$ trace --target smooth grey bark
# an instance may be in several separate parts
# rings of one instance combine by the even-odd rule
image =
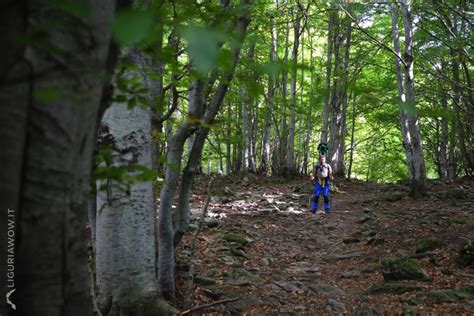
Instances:
[[[395,59],[394,57],[396,72],[398,94],[401,101],[402,102],[406,101],[404,83],[404,78],[401,61],[402,61],[399,35],[398,22],[398,9],[396,5],[392,5],[391,12],[392,33],[394,45]],[[403,147],[404,147],[409,175],[411,169],[409,166],[409,162],[413,160],[411,151],[409,145],[411,143],[408,122],[408,115],[404,107],[400,106],[400,119],[401,129],[403,140]]]
[[[287,167],[286,165],[288,133],[287,114],[288,71],[289,70],[283,69],[281,76],[281,88],[280,90],[282,102],[281,101],[280,115],[281,113],[280,122],[280,133],[277,134],[277,138],[276,144],[277,150],[274,150],[272,160],[272,174],[283,176],[287,176]],[[285,46],[284,56],[282,61],[285,65],[288,63],[289,51],[290,21],[286,23]]]
[[[257,136],[259,117],[258,113],[259,113],[258,109],[261,103],[260,101],[255,101],[252,108],[250,110],[251,116],[250,125],[250,134],[249,136],[250,146],[249,169],[254,175],[257,171],[257,164],[256,166],[257,158]]]
[[[410,143],[408,145],[411,152],[412,159],[409,163],[409,174],[411,174],[410,184],[412,196],[418,196],[423,195],[426,191],[426,175],[424,157],[423,153],[421,135],[418,123],[418,119],[416,111],[416,105],[414,79],[414,70],[413,39],[413,28],[411,14],[411,9],[408,0],[401,0],[401,10],[404,27],[405,44],[404,57],[404,85],[406,98],[405,103],[412,108],[414,113],[408,116],[408,127],[410,134]]]
[[[271,156],[270,144],[271,140],[271,128],[272,124],[270,111],[274,108],[275,79],[273,74],[269,74],[268,76],[267,99],[266,97],[267,105],[265,115],[264,132],[262,140],[262,152],[260,168],[260,172],[265,175],[268,174]],[[275,62],[277,58],[277,31],[275,25],[275,20],[273,14],[270,18],[271,32],[271,42],[269,58],[271,65]]]
[[[392,32],[394,43],[395,63],[397,74],[397,87],[402,106],[400,114],[403,140],[403,145],[407,160],[407,165],[410,182],[411,192],[413,196],[423,195],[426,190],[426,186],[425,182],[426,178],[424,160],[416,110],[415,90],[414,86],[413,65],[414,60],[413,56],[412,37],[412,24],[409,6],[406,1],[402,1],[402,13],[405,37],[405,49],[403,58],[402,59],[399,39],[398,22],[398,13],[396,5],[392,5],[391,15],[392,19]],[[409,113],[405,110],[410,108],[412,113]],[[402,68],[402,61],[404,67]]]
[[[20,2],[18,9],[22,12],[21,18],[12,14],[11,18],[19,18],[18,23],[28,23],[27,31],[33,32],[42,26],[45,35],[40,46],[29,46],[20,61],[30,63],[34,76],[28,77],[28,68],[20,67],[19,60],[15,60],[15,74],[25,74],[23,97],[13,94],[14,102],[8,105],[18,104],[18,113],[12,112],[6,115],[23,129],[25,120],[27,127],[15,136],[15,153],[19,160],[15,163],[21,166],[21,174],[15,174],[15,183],[20,183],[20,191],[14,199],[19,202],[18,207],[15,272],[16,291],[14,297],[18,315],[88,315],[90,296],[87,247],[88,234],[86,228],[89,191],[95,135],[109,58],[110,34],[110,25],[115,9],[115,1],[84,1],[91,13],[80,18],[80,24],[75,16],[66,14],[46,1]],[[27,88],[33,83],[33,96],[52,88],[57,92],[57,97],[51,99],[31,98]],[[51,28],[47,26],[52,17],[61,17],[62,28]],[[40,49],[50,44],[65,53],[58,55]],[[2,147],[10,137],[2,138]],[[14,37],[19,36],[14,30],[9,30]],[[2,86],[2,97],[6,97]],[[28,99],[27,107],[23,102]]]
[[[248,105],[251,101],[251,100],[248,94],[248,90],[242,87],[241,92],[243,96],[243,99],[241,107],[242,111],[242,158],[241,171],[244,173],[248,172],[249,168],[250,147],[249,140],[249,120]]]
[[[151,181],[128,184],[121,184],[111,179],[98,181],[97,202],[96,263],[97,297],[98,305],[102,313],[108,315],[119,315],[131,313],[141,305],[157,296],[155,238],[155,207],[153,197],[153,190]],[[101,145],[110,146],[111,150],[112,163],[109,167],[132,168],[140,165],[152,169],[151,109],[137,106],[129,110],[126,104],[114,104],[105,111],[99,135],[99,141]],[[130,56],[133,62],[138,62],[136,52]],[[138,175],[139,171],[131,171],[130,176]]]
[[[293,31],[294,37],[293,37],[292,60],[291,71],[290,94],[290,120],[288,132],[287,157],[286,164],[287,166],[288,176],[292,177],[297,173],[295,165],[295,149],[296,115],[296,98],[297,72],[298,50],[299,49],[301,32],[300,32],[302,16],[297,13],[294,14]]]
[[[174,277],[175,273],[174,234],[175,234],[171,211],[180,176],[181,164],[186,140],[194,133],[197,128],[197,122],[194,120],[201,117],[202,110],[203,106],[202,99],[204,84],[202,80],[197,80],[193,84],[190,94],[188,109],[188,117],[193,118],[183,121],[170,140],[166,160],[167,166],[165,172],[165,180],[160,195],[160,203],[157,227],[158,231],[158,281],[161,292],[165,298],[172,298],[175,294],[175,282]]]
[[[0,11],[0,128],[0,166],[0,209],[2,226],[0,230],[1,256],[2,260],[0,271],[0,282],[1,286],[0,295],[2,302],[0,306],[0,314],[6,315],[10,308],[7,304],[5,299],[7,292],[13,290],[13,284],[7,281],[7,271],[9,271],[9,264],[8,260],[12,258],[9,250],[14,251],[14,245],[8,242],[14,241],[18,233],[18,212],[20,206],[23,170],[27,132],[28,112],[32,90],[30,78],[32,70],[28,61],[24,59],[25,44],[18,42],[15,38],[16,34],[21,34],[25,31],[27,26],[26,22],[27,10],[26,1],[16,1]],[[15,236],[8,238],[7,229],[10,227]],[[16,304],[16,296],[12,295],[11,300]]]
[[[349,180],[351,177],[352,168],[354,151],[355,141],[355,132],[356,114],[357,116],[356,107],[356,95],[354,91],[353,93],[352,108],[352,114],[351,135],[351,139],[350,152],[349,163],[347,177]]]
[[[458,136],[458,142],[460,151],[465,163],[465,170],[468,175],[469,169],[469,157],[468,150],[466,144],[466,140],[465,129],[461,107],[463,98],[463,93],[459,87],[460,77],[460,72],[459,74],[460,66],[457,54],[452,52],[454,55],[452,63],[453,80],[453,84],[454,100],[455,105],[454,107],[457,121],[453,125],[456,129]]]
[[[334,29],[334,64],[335,64],[333,85],[331,96],[330,142],[329,145],[329,160],[333,167],[333,174],[343,176],[345,172],[344,163],[346,125],[346,116],[348,103],[347,100],[347,91],[349,71],[349,59],[351,40],[351,33],[352,29],[349,18],[343,20],[336,18]]]
[[[331,89],[332,69],[332,60],[334,41],[334,26],[336,18],[337,10],[331,7],[329,18],[328,31],[327,50],[326,73],[325,93],[324,98],[323,116],[321,136],[321,143],[328,143],[328,134],[330,102]]]
[[[310,142],[313,128],[314,124],[313,116],[314,98],[314,92],[315,86],[314,81],[314,57],[313,36],[309,35],[310,47],[309,45],[310,53],[310,72],[311,70],[310,79],[311,84],[310,87],[310,104],[307,116],[308,126],[306,131],[303,149],[304,150],[303,159],[303,164],[302,169],[304,174],[308,174],[310,162],[309,156],[310,152]],[[304,65],[304,54],[302,54],[302,62]],[[303,105],[303,97],[302,99],[302,107]],[[303,84],[303,78],[302,80],[302,86]]]
[[[439,175],[442,180],[448,180],[448,171],[449,167],[448,154],[449,130],[448,126],[448,122],[446,118],[441,118],[437,120],[438,128],[438,171]],[[447,95],[443,90],[440,95],[440,100],[441,106],[447,114],[448,108],[448,100]],[[447,66],[445,61],[443,60],[441,64],[441,70],[446,71]],[[443,83],[439,80],[439,86],[443,88]]]
[[[344,72],[342,82],[341,92],[340,93],[342,97],[342,109],[340,125],[339,130],[339,135],[338,158],[335,168],[334,173],[341,176],[345,176],[345,140],[347,132],[347,126],[346,122],[347,112],[349,100],[348,92],[349,76],[349,68],[350,54],[352,31],[352,26],[350,21],[346,21],[344,39]]]
[[[232,108],[232,104],[228,101],[227,108],[227,124],[226,137],[227,135],[226,144],[226,175],[230,175],[231,171],[232,171],[231,146],[230,137],[231,139],[231,126]]]
[[[242,155],[242,159],[241,171],[245,173],[251,169],[251,120],[252,122],[251,113],[251,109],[253,100],[249,94],[248,88],[245,86],[252,83],[248,82],[242,87],[241,92],[243,97],[242,104],[242,148],[243,150]],[[254,57],[255,43],[252,43],[249,48],[247,54],[247,58],[251,61]],[[250,79],[252,75],[252,71],[248,71],[248,79]]]

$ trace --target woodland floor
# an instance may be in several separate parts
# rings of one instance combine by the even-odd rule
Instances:
[[[280,179],[249,176],[238,178],[215,177],[207,217],[198,236],[195,258],[195,274],[192,303],[185,303],[191,244],[194,232],[188,234],[177,250],[179,301],[181,310],[228,298],[240,298],[235,302],[216,305],[194,312],[194,314],[220,315],[224,314],[257,315],[293,314],[302,315],[474,315],[474,301],[472,296],[465,298],[435,298],[429,294],[435,290],[460,288],[474,285],[474,266],[462,267],[458,261],[460,247],[468,241],[474,241],[474,181],[468,180],[448,185],[431,181],[429,196],[414,201],[407,196],[408,187],[401,185],[382,185],[336,179],[337,192],[331,196],[333,212],[313,215],[309,211],[309,195],[313,188],[307,177],[288,182]],[[420,286],[399,294],[369,294],[368,289],[385,283],[382,273],[381,260],[396,256],[413,257],[431,277],[431,281],[400,280],[397,284]],[[206,187],[209,177],[203,176],[197,179],[192,200],[193,227],[197,227],[198,218],[207,197]],[[416,241],[429,236],[437,237],[443,242],[439,248],[420,254],[415,253]]]

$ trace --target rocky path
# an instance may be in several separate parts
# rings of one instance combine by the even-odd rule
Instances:
[[[235,302],[217,305],[196,313],[265,315],[278,314],[328,315],[347,314],[359,315],[414,314],[436,313],[457,315],[474,313],[474,273],[472,265],[459,265],[459,248],[474,237],[474,192],[472,183],[462,186],[463,199],[453,206],[434,196],[411,203],[405,196],[403,187],[379,186],[356,182],[340,182],[332,203],[333,211],[329,214],[312,214],[308,211],[310,184],[303,179],[290,183],[266,179],[253,178],[240,180],[216,180],[214,187],[205,230],[199,233],[193,296],[193,306],[227,298],[240,298]],[[178,252],[178,275],[181,285],[185,284],[190,253],[189,248],[191,236],[187,236]],[[193,199],[195,218],[200,213],[205,193],[198,190]],[[399,267],[415,262],[417,271],[398,271]],[[417,241],[431,240],[426,249],[417,249]],[[443,205],[443,212],[439,212],[439,205]]]

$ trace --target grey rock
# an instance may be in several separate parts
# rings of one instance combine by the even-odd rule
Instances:
[[[210,228],[214,228],[219,226],[219,221],[217,219],[213,218],[206,218],[205,221],[205,225]]]
[[[331,259],[338,260],[343,260],[350,259],[354,258],[359,257],[362,255],[361,253],[356,251],[357,252],[352,252],[336,254],[330,257]]]
[[[231,285],[243,287],[253,285],[255,285],[255,283],[247,279],[243,278],[242,279],[234,280],[230,280],[225,282],[226,284]]]
[[[373,286],[367,290],[367,293],[372,294],[383,294],[387,293],[400,294],[407,292],[414,291],[421,289],[421,287],[416,285],[409,284],[393,283],[384,283],[386,284],[377,285]]]
[[[317,243],[318,244],[322,246],[326,246],[326,245],[330,244],[330,242],[326,236],[320,235],[318,235],[314,237]]]
[[[317,284],[315,285],[309,285],[308,288],[313,291],[319,293],[327,294],[338,295],[345,293],[340,289],[331,285],[325,284]]]
[[[194,278],[194,282],[197,284],[198,284],[206,286],[211,285],[215,285],[216,283],[217,282],[213,279],[208,278],[199,276],[195,276]]]
[[[356,277],[360,275],[360,272],[357,270],[350,270],[352,271],[348,271],[341,273],[341,278],[351,278]]]
[[[331,313],[334,313],[339,314],[343,313],[346,311],[346,307],[345,304],[338,301],[334,299],[328,299],[328,303],[326,307],[326,310]]]
[[[265,258],[264,258],[260,260],[260,264],[264,266],[269,266],[271,261],[269,260],[271,259]]]
[[[292,292],[300,290],[299,289],[296,285],[290,282],[287,282],[282,281],[278,282],[272,282],[280,288],[288,292]]]
[[[385,280],[415,280],[430,281],[431,278],[424,269],[422,269],[416,261],[412,259],[404,257],[396,257],[383,260],[382,265],[382,273]]]
[[[352,243],[356,243],[362,241],[359,238],[351,236],[352,237],[347,237],[343,238],[343,243],[347,243],[345,244]]]

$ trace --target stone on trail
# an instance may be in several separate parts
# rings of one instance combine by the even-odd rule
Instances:
[[[333,255],[328,257],[328,259],[337,260],[345,260],[354,258],[359,257],[363,254],[362,253],[358,251],[353,251],[349,252],[336,254]]]
[[[244,278],[240,278],[242,279],[232,280],[230,280],[225,282],[226,284],[231,285],[243,287],[248,286],[255,285],[255,283],[254,282]]]
[[[328,299],[328,303],[326,307],[326,310],[331,313],[337,314],[341,314],[345,312],[346,311],[346,307],[345,304],[338,301],[334,299]]]
[[[249,258],[244,251],[236,248],[230,248],[230,251],[233,256],[246,259],[250,259]]]
[[[271,261],[269,260],[271,259],[265,258],[264,258],[260,260],[260,264],[264,266],[269,266]]]
[[[371,245],[374,246],[383,244],[385,241],[385,239],[383,237],[376,235],[375,236],[371,236],[367,238],[367,245]]]
[[[195,276],[194,278],[194,282],[197,284],[203,285],[206,286],[211,285],[215,285],[216,283],[217,282],[213,279],[199,276]]]
[[[434,250],[441,247],[443,243],[442,242],[438,237],[432,236],[428,236],[430,237],[423,238],[417,241],[416,246],[416,253],[422,253]]]
[[[421,287],[416,285],[409,284],[395,283],[383,283],[385,284],[375,285],[369,288],[367,291],[368,294],[384,294],[388,293],[395,294],[401,294],[406,292],[415,291],[421,289]]]
[[[276,285],[280,288],[288,292],[294,292],[299,290],[301,289],[294,284],[290,282],[287,282],[281,281],[279,282],[274,282],[272,283]]]
[[[315,238],[317,244],[321,246],[325,246],[329,244],[330,244],[330,242],[326,236],[322,235],[316,235]]]
[[[409,258],[393,257],[382,261],[382,273],[385,280],[413,280],[430,281],[431,278],[424,269],[421,268],[415,260]]]
[[[241,235],[232,234],[228,233],[223,236],[224,241],[228,242],[232,242],[237,243],[243,245],[247,245],[251,243],[253,241]]]
[[[235,302],[229,303],[227,304],[227,308],[233,311],[235,311],[239,314],[248,309],[252,305],[258,305],[262,303],[262,302],[259,298],[252,296],[249,296],[245,297],[239,298],[239,300]]]
[[[385,196],[385,200],[391,202],[395,202],[401,200],[405,195],[404,193],[398,192],[391,192]]]
[[[309,285],[308,288],[313,291],[319,293],[335,295],[340,295],[345,293],[340,289],[331,285],[325,284],[317,284],[315,285]]]
[[[465,300],[474,300],[474,286],[467,286],[469,287],[450,289],[435,290],[428,293],[428,297],[440,302],[454,303]]]
[[[356,277],[360,275],[360,272],[357,270],[352,270],[350,271],[342,272],[340,276],[342,278],[351,278]]]
[[[205,225],[210,228],[215,228],[219,226],[219,221],[217,219],[213,218],[206,218],[205,221]]]
[[[358,237],[354,237],[350,236],[352,237],[347,237],[343,238],[343,243],[347,244],[350,243],[356,243],[361,241]]]

